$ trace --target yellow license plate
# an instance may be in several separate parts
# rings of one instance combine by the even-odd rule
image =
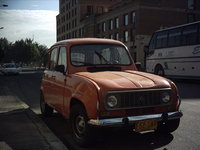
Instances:
[[[135,127],[135,131],[138,132],[148,131],[157,129],[157,120],[155,119],[147,119],[149,120],[144,120],[136,122]]]

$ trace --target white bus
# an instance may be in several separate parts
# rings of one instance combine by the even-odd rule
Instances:
[[[152,73],[153,73],[171,78],[175,78],[196,79],[200,79],[200,21],[196,22],[182,25],[161,30],[157,31],[153,34],[149,44],[148,49],[145,50],[146,54],[146,71]]]

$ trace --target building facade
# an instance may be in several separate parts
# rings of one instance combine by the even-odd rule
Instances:
[[[63,40],[66,39],[80,37],[93,37],[93,32],[91,35],[90,32],[90,26],[93,26],[95,20],[91,20],[91,16],[95,16],[108,12],[109,8],[116,3],[117,3],[122,0],[100,0],[102,1],[96,0],[59,0],[59,14],[57,17],[57,41]]]
[[[71,38],[88,37],[94,37],[114,39],[124,42],[129,49],[133,57],[136,62],[141,62],[144,66],[144,52],[143,50],[145,45],[148,45],[149,40],[153,32],[160,29],[195,21],[200,20],[200,1],[194,0],[128,0],[100,0],[102,1],[94,0],[60,0],[60,12],[57,18],[57,41]]]

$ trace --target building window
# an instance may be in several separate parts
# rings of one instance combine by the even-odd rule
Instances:
[[[188,0],[188,9],[195,9],[195,0]]]
[[[105,32],[106,30],[106,24],[107,23],[103,22],[102,27],[102,31]]]
[[[93,6],[88,5],[87,8],[87,15],[91,15],[93,12]]]
[[[75,8],[75,15],[77,15],[77,8]]]
[[[75,18],[75,28],[77,25],[77,20]]]
[[[113,28],[113,20],[111,20],[113,19],[109,20],[109,29],[112,30]]]
[[[124,25],[128,25],[128,14],[125,14],[124,17]]]
[[[84,35],[84,28],[80,28],[79,31],[79,37],[83,37]]]
[[[66,30],[70,29],[68,28],[68,24],[66,24]]]
[[[124,42],[128,42],[128,31],[124,31]]]
[[[132,12],[131,15],[131,23],[134,24],[135,22],[135,14],[136,16],[135,12]]]
[[[119,17],[115,18],[115,27],[116,29],[119,28],[119,18],[117,18]]]
[[[97,33],[100,33],[101,31],[101,24],[97,24]]]
[[[111,35],[109,35],[110,40],[111,39],[114,39],[114,37],[112,33]]]
[[[101,6],[97,6],[97,13],[99,14],[103,13],[103,7]]]
[[[82,34],[82,28],[80,28],[79,31],[79,37],[80,37],[84,36]]]
[[[188,23],[190,23],[196,21],[195,14],[188,14],[187,19]]]
[[[74,10],[72,10],[72,17],[74,17]]]
[[[66,16],[66,20],[70,19],[69,18],[69,14],[67,12]]]
[[[74,20],[72,20],[72,28],[74,28]]]
[[[119,33],[116,33],[115,35],[115,39],[118,40],[119,40]]]
[[[131,29],[130,34],[130,41],[134,41],[134,31],[135,30]]]

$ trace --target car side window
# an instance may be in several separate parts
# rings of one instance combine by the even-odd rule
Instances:
[[[66,72],[67,65],[67,61],[66,48],[65,47],[61,47],[59,53],[58,61],[58,65],[64,65],[65,69]]]
[[[51,52],[50,63],[50,70],[55,70],[55,67],[57,62],[58,48],[54,48]]]

